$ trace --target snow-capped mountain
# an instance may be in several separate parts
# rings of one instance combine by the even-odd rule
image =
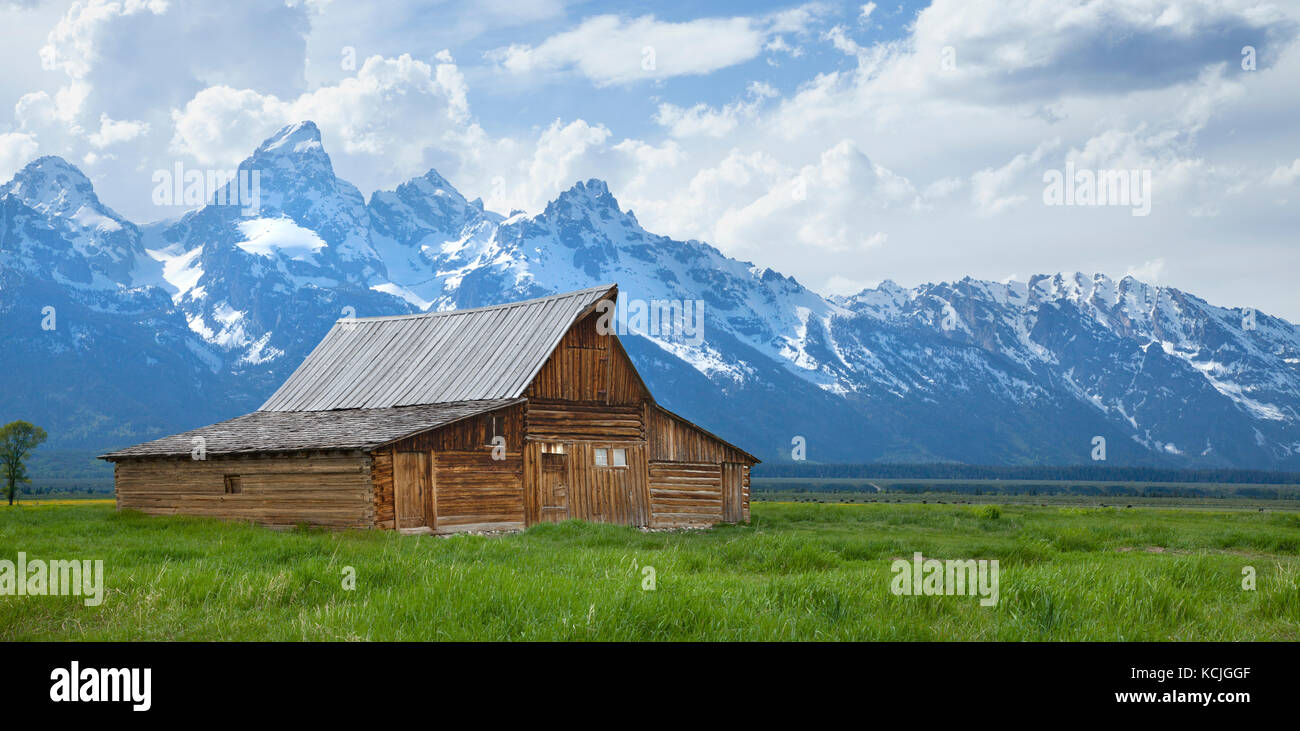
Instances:
[[[336,176],[314,123],[306,122],[280,129],[238,167],[261,185],[256,206],[232,205],[233,189],[176,220],[136,226],[100,204],[88,179],[58,157],[37,159],[0,190],[0,337],[34,385],[26,396],[5,393],[0,416],[44,422],[59,443],[101,447],[193,426],[253,409],[290,373],[337,318],[481,306],[609,282],[620,283],[619,332],[650,387],[664,404],[769,460],[790,459],[792,438],[804,437],[808,459],[819,461],[959,461],[977,463],[1077,463],[1089,461],[1101,435],[1110,464],[1300,468],[1300,330],[1283,320],[1247,310],[1220,308],[1176,289],[1098,275],[1049,275],[1006,284],[971,280],[903,288],[889,281],[849,297],[824,297],[769,269],[732,259],[702,241],[679,241],[647,232],[599,179],[577,183],[538,213],[503,216],[467,199],[435,170],[365,201],[355,187]],[[687,326],[668,333],[643,317],[668,302]],[[58,311],[58,327],[42,330],[40,313],[47,302]]]

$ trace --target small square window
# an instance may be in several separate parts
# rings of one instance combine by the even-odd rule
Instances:
[[[622,448],[614,448],[612,450],[613,466],[618,467],[624,467],[627,465],[626,458],[626,450]]]
[[[224,490],[225,494],[241,494],[242,492],[241,478],[237,475],[225,475],[224,480]]]
[[[594,451],[594,462],[595,466],[608,466],[608,450],[604,448],[596,448]]]

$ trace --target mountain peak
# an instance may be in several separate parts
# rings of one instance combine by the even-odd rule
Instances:
[[[82,171],[74,165],[58,155],[46,155],[34,159],[24,167],[22,171],[41,172],[47,174],[66,174],[82,180],[88,180]]]
[[[616,217],[622,214],[618,202],[610,191],[606,181],[593,178],[575,184],[555,198],[545,209],[545,215],[571,219],[584,218],[590,212],[595,212],[602,218]]]
[[[322,149],[322,142],[319,129],[315,123],[309,120],[305,120],[283,127],[262,143],[257,150],[258,153],[280,150],[291,153],[298,153],[313,149]]]
[[[31,207],[46,213],[71,214],[87,203],[96,208],[101,207],[91,182],[79,168],[58,156],[48,155],[33,160],[17,173],[12,180],[0,187],[0,195],[14,195]]]
[[[435,168],[431,168],[423,175],[416,179],[421,180],[437,188],[443,189],[452,192],[456,191],[455,187],[442,175],[435,169]]]
[[[606,182],[597,178],[592,178],[585,181],[580,181],[576,183],[569,189],[560,194],[557,199],[567,199],[571,201],[584,200],[606,207],[618,208],[618,202],[611,193]]]

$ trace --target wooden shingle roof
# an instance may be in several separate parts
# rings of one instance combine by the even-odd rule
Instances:
[[[341,409],[373,409],[426,404],[520,397],[570,327],[602,299],[616,297],[615,285],[605,285],[538,299],[483,308],[403,316],[339,320],[295,372],[261,407],[262,412],[296,412]]]
[[[258,411],[226,421],[115,451],[100,457],[109,461],[137,457],[161,457],[190,455],[199,443],[209,456],[316,450],[368,450],[408,436],[517,403],[524,399],[497,399],[372,409],[349,409],[325,411]]]

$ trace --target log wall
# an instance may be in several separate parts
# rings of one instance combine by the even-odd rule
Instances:
[[[706,527],[723,520],[722,468],[720,464],[650,461],[648,472],[649,482],[650,528]]]
[[[388,448],[372,453],[371,479],[373,487],[374,525],[379,528],[386,529],[395,529],[394,481],[393,466],[394,457],[392,448]]]
[[[746,523],[750,523],[750,474],[751,466],[745,465],[742,471],[742,520]]]
[[[437,516],[433,528],[440,533],[480,530],[522,530],[525,526],[523,476],[523,458],[521,452],[507,453],[505,460],[493,460],[490,451],[434,452],[433,478]]]
[[[624,406],[570,403],[553,401],[528,401],[525,420],[526,438],[531,441],[643,441],[646,435],[644,416],[644,409],[640,406]]]
[[[376,522],[371,487],[371,458],[359,452],[281,456],[211,457],[206,460],[172,459],[128,459],[115,463],[117,509],[130,509],[156,515],[188,515],[250,521],[268,525],[287,526],[303,523],[336,527],[370,527]],[[239,494],[227,494],[228,476],[237,478]]]

